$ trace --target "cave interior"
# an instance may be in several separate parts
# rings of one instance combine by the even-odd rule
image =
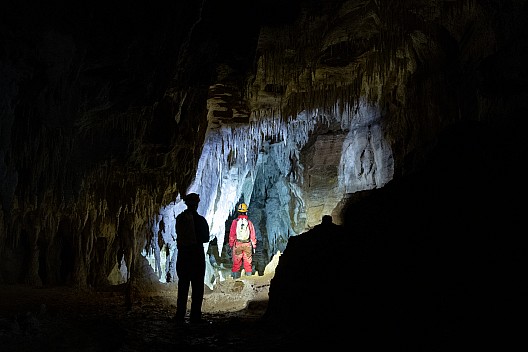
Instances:
[[[192,191],[201,194],[199,213],[205,215],[210,227],[205,285],[213,292],[229,277],[226,232],[240,202],[247,204],[259,238],[254,263],[256,277],[272,271],[264,320],[306,327],[308,337],[323,331],[334,340],[401,350],[453,351],[453,341],[463,336],[468,344],[512,343],[524,330],[512,322],[521,317],[526,298],[526,240],[521,225],[527,158],[524,127],[527,114],[527,5],[525,1],[321,0],[160,1],[156,2],[56,3],[3,2],[0,26],[0,291],[8,287],[71,289],[87,292],[115,286],[122,293],[126,308],[131,310],[142,295],[177,283],[175,217],[185,208],[181,196]],[[342,236],[317,230],[323,215],[331,215]]]

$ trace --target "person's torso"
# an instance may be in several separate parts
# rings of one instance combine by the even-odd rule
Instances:
[[[207,225],[203,218],[197,213],[189,210],[185,210],[176,218],[177,224],[177,239],[176,239],[178,247],[187,246],[198,246],[202,247],[204,242],[204,238],[209,236],[203,232],[209,230],[205,228]]]
[[[250,241],[250,234],[251,236],[250,228],[250,224],[249,220],[247,216],[239,216],[236,221],[236,228],[235,233],[237,242],[243,242],[245,243]]]

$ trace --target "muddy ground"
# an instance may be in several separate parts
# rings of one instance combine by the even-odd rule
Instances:
[[[16,351],[225,351],[233,351],[241,348],[245,351],[260,351],[285,350],[298,346],[299,340],[292,329],[274,327],[262,319],[267,306],[267,298],[270,278],[256,275],[237,280],[228,279],[211,290],[206,289],[203,315],[211,324],[195,326],[188,324],[177,327],[171,319],[175,314],[176,284],[160,284],[159,289],[148,292],[135,292],[133,308],[126,308],[123,290],[118,286],[104,290],[84,291],[68,288],[31,288],[15,285],[0,285],[0,347],[1,352]]]

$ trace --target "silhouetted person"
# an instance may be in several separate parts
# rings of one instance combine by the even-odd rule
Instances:
[[[231,248],[233,264],[232,265],[232,277],[236,279],[240,277],[240,272],[242,265],[246,275],[252,275],[252,256],[256,248],[257,241],[254,226],[252,222],[248,218],[247,212],[248,208],[245,203],[241,203],[238,208],[238,217],[232,221],[229,236],[229,247]]]
[[[320,224],[317,225],[311,230],[309,232],[320,234],[324,234],[328,236],[332,236],[336,238],[336,239],[344,236],[342,226],[333,223],[333,219],[331,215],[324,215]]]
[[[191,193],[182,198],[188,208],[176,217],[177,253],[176,271],[178,278],[178,291],[176,312],[175,319],[176,324],[183,324],[185,320],[188,296],[190,285],[192,285],[192,291],[190,317],[190,323],[205,323],[201,316],[201,311],[204,292],[204,281],[206,265],[205,260],[205,254],[203,244],[209,242],[209,226],[205,218],[197,213],[198,205],[200,201],[199,195],[195,193]]]
[[[333,220],[332,216],[328,215],[324,215],[322,218],[322,220],[321,224],[326,225],[328,225],[333,224]]]

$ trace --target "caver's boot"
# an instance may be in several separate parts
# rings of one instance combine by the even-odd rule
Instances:
[[[237,279],[240,278],[240,272],[232,272],[231,275],[233,279]]]
[[[193,325],[197,325],[210,324],[210,322],[202,318],[201,312],[195,313],[194,314],[191,310],[190,319],[190,323]]]
[[[179,325],[183,325],[185,322],[185,312],[184,310],[182,315],[182,311],[177,311],[175,316],[173,318],[174,323],[179,326]]]
[[[251,276],[252,275],[252,271],[248,271],[250,272],[246,272],[245,275],[247,276]]]

